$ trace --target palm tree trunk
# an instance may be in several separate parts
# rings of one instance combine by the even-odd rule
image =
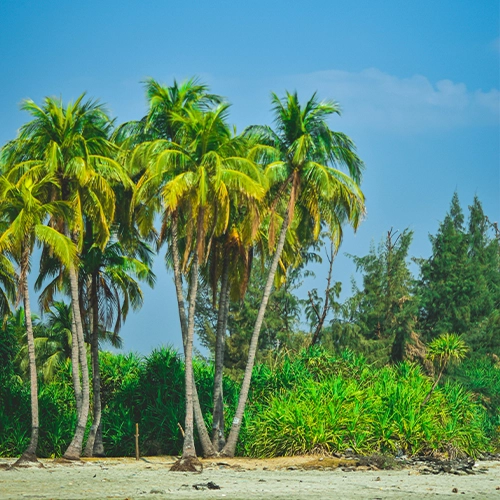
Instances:
[[[186,316],[184,295],[182,289],[182,285],[180,265],[180,257],[178,247],[178,214],[174,213],[172,219],[172,249],[173,257],[174,277],[181,329],[184,351],[186,352],[187,333],[188,329]],[[205,425],[194,378],[193,376],[193,398],[194,416],[199,438],[201,443],[204,457],[216,456],[216,452],[212,444],[207,430]]]
[[[95,440],[93,453],[95,457],[104,457],[105,455],[103,440],[102,427],[102,418],[97,429],[96,438]]]
[[[192,353],[194,333],[194,319],[198,281],[198,274],[199,260],[198,253],[195,249],[191,273],[191,279],[189,295],[189,305],[188,324],[185,348],[185,403],[186,407],[185,428],[184,430],[185,434],[184,439],[182,459],[196,457],[196,452],[194,443],[193,400],[193,390],[194,382],[192,362]]]
[[[98,285],[96,273],[93,273],[91,286],[92,320],[91,346],[93,397],[93,415],[92,424],[86,444],[83,455],[87,457],[96,456],[104,456],[104,449],[102,439],[98,444],[97,439],[98,430],[101,422],[101,414],[102,410],[101,399],[101,387],[99,357],[99,344],[98,340],[99,326],[99,306],[97,288]]]
[[[76,325],[73,312],[72,313],[71,331],[72,333],[72,347],[71,354],[72,370],[72,374],[73,386],[75,395],[77,414],[77,418],[79,418],[81,412],[82,404],[82,393],[80,375],[80,370],[78,354],[78,336],[76,330]]]
[[[217,451],[221,451],[225,445],[224,424],[223,387],[223,377],[225,336],[227,321],[229,297],[229,257],[226,253],[223,260],[223,265],[221,282],[216,337],[214,385],[213,394],[213,415],[212,442],[213,446]]]
[[[244,412],[248,396],[258,343],[258,339],[268,302],[273,286],[274,279],[284,246],[290,217],[293,212],[293,204],[294,196],[292,195],[291,200],[284,216],[276,250],[274,255],[258,313],[251,340],[249,350],[248,359],[241,388],[236,412],[226,444],[221,452],[221,456],[234,457],[236,446],[240,431]]]
[[[77,270],[73,264],[68,270],[70,282],[71,299],[72,311],[75,323],[78,343],[78,356],[82,373],[82,406],[74,436],[63,457],[70,460],[79,459],[81,455],[84,437],[89,411],[90,390],[89,381],[89,375],[86,350],[81,316],[79,302],[78,277]]]
[[[17,465],[26,462],[37,462],[36,452],[38,443],[39,433],[38,387],[34,339],[29,294],[29,290],[27,278],[29,263],[29,244],[27,241],[23,246],[21,260],[20,284],[22,292],[25,312],[25,318],[27,338],[30,373],[31,412],[32,419],[32,425],[30,442],[28,446],[16,463]]]

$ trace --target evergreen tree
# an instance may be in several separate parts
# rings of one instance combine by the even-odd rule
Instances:
[[[470,295],[470,325],[465,335],[466,341],[472,348],[473,352],[477,354],[500,354],[500,238],[492,236],[492,226],[484,212],[480,201],[476,196],[472,204],[469,208],[468,240],[469,244],[468,253],[468,270],[472,286],[472,291]]]
[[[429,238],[432,244],[432,254],[429,259],[421,261],[421,277],[419,285],[420,293],[420,315],[421,327],[426,339],[430,340],[444,333],[464,334],[470,325],[470,299],[473,288],[473,284],[468,263],[468,239],[464,225],[464,216],[456,192],[452,198],[450,210],[441,224],[436,235]]]
[[[484,213],[479,199],[475,197],[473,203],[469,208],[469,217],[467,230],[457,194],[455,193],[452,199],[450,210],[441,224],[436,236],[430,236],[434,253],[429,259],[421,261],[420,299],[420,315],[421,327],[426,338],[430,340],[444,333],[455,333],[463,336],[473,355],[480,353],[500,353],[500,239],[492,233],[494,227]]]
[[[385,241],[380,244],[377,251],[373,245],[368,255],[362,257],[352,256],[358,271],[363,272],[363,285],[361,289],[353,285],[354,294],[340,310],[344,321],[333,320],[332,330],[348,344],[343,347],[353,347],[364,352],[371,360],[385,362],[389,359],[393,362],[398,362],[408,358],[422,357],[423,353],[422,345],[415,332],[416,302],[413,292],[413,279],[407,263],[408,252],[413,236],[413,231],[405,230],[396,237],[396,232],[391,229],[387,234]],[[356,329],[352,329],[352,323],[357,325]]]

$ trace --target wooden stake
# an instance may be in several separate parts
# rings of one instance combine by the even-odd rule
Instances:
[[[181,433],[183,438],[185,437],[185,433],[180,423],[178,421],[177,425],[180,430]]]
[[[139,425],[137,422],[135,425],[136,432],[135,435],[135,444],[136,460],[139,460],[140,458],[139,445]]]

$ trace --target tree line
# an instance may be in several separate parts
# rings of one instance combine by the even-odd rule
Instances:
[[[344,225],[357,228],[364,215],[364,199],[360,186],[363,165],[349,136],[330,130],[327,119],[341,112],[334,101],[319,101],[315,94],[302,105],[296,93],[272,97],[274,127],[255,125],[238,134],[228,123],[229,104],[194,78],[167,87],[151,79],[146,82],[148,113],[140,119],[115,126],[103,105],[82,95],[74,102],[64,104],[60,99],[46,98],[41,105],[27,99],[21,106],[31,117],[20,129],[17,137],[2,147],[0,157],[0,308],[6,318],[13,303],[23,302],[31,396],[32,429],[30,442],[19,461],[35,460],[39,433],[37,363],[28,279],[34,245],[43,247],[36,284],[41,309],[48,312],[61,294],[69,299],[67,335],[71,338],[71,371],[78,418],[73,438],[63,456],[70,459],[102,453],[99,342],[107,335],[115,338],[130,309],[138,309],[142,302],[141,283],[155,284],[150,262],[154,254],[164,248],[167,266],[173,271],[184,350],[185,368],[185,402],[184,443],[180,467],[192,468],[196,458],[194,424],[205,456],[234,456],[249,391],[261,329],[272,288],[286,281],[287,272],[304,262],[306,250],[325,232],[335,248],[340,245]],[[225,435],[222,377],[230,301],[244,298],[256,258],[266,270],[238,400],[229,433]],[[205,426],[193,373],[193,341],[200,282],[210,293],[218,315],[215,334],[212,433]],[[83,450],[83,443],[89,418],[92,424]],[[90,370],[88,364],[86,342],[90,345]]]
[[[428,357],[428,345],[444,334],[452,333],[460,337],[469,348],[468,358],[487,359],[496,364],[500,355],[500,237],[496,223],[489,220],[477,195],[469,207],[467,221],[455,192],[449,209],[434,235],[429,235],[433,251],[428,258],[411,256],[412,230],[389,230],[378,244],[373,243],[365,256],[349,255],[357,269],[357,278],[352,280],[350,293],[342,300],[344,284],[335,280],[335,249],[328,240],[319,240],[307,248],[299,265],[288,269],[285,283],[273,292],[259,346],[261,360],[265,360],[267,355],[280,349],[296,350],[311,345],[321,345],[329,351],[339,354],[346,349],[362,354],[368,361],[380,366],[405,360],[421,363],[430,374],[434,368]],[[236,300],[230,303],[229,321],[231,334],[226,340],[226,369],[236,375],[244,368],[246,333],[255,317],[264,275],[262,266],[255,266],[244,302]],[[212,353],[214,349],[216,320],[207,290],[199,295],[197,333],[203,343]],[[296,291],[311,274],[308,264],[323,261],[326,274],[323,288],[313,288],[307,292],[307,297],[300,299]]]

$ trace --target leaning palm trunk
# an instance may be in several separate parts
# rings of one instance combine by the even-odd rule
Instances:
[[[97,277],[94,272],[92,276],[91,290],[92,314],[91,351],[92,367],[93,403],[93,416],[92,423],[84,451],[83,455],[87,457],[96,456],[104,456],[104,448],[102,440],[97,441],[98,431],[101,421],[101,414],[102,410],[101,399],[101,387],[99,357],[99,344],[98,340],[99,324],[99,306],[97,290]]]
[[[34,339],[28,286],[27,277],[29,262],[29,245],[27,242],[22,250],[20,280],[20,286],[22,291],[25,313],[25,318],[27,338],[30,373],[31,409],[32,421],[32,425],[30,442],[27,448],[16,462],[15,466],[27,462],[37,462],[36,452],[38,443],[39,431],[38,391],[36,363]]]
[[[63,457],[67,459],[79,459],[81,455],[83,442],[89,411],[90,390],[89,385],[89,375],[87,359],[79,301],[78,284],[78,276],[76,268],[73,265],[68,268],[69,273],[72,311],[75,323],[78,343],[78,356],[82,373],[82,406],[81,411],[78,417],[77,425],[74,436]]]
[[[174,269],[174,279],[180,319],[184,352],[186,352],[187,333],[188,329],[185,308],[185,303],[182,288],[180,265],[180,259],[178,247],[178,225],[177,213],[174,213],[172,220],[172,232],[173,236],[172,241],[173,265]],[[216,455],[215,449],[212,445],[210,438],[205,425],[194,378],[192,375],[193,385],[193,405],[195,421],[203,452],[203,456],[208,457]]]
[[[226,444],[221,452],[221,456],[234,457],[236,446],[240,431],[244,412],[248,396],[258,343],[259,336],[265,313],[273,285],[274,279],[284,246],[291,213],[293,213],[293,195],[285,214],[281,229],[275,254],[274,255],[256,320],[250,344],[248,358],[236,411],[228,438]]]
[[[82,390],[81,385],[79,364],[78,349],[78,336],[76,330],[76,324],[74,318],[74,314],[72,314],[71,328],[72,338],[71,356],[73,388],[74,388],[75,397],[77,413],[77,417],[79,418],[81,412],[82,404]]]
[[[198,273],[199,261],[198,252],[195,251],[191,273],[192,273],[190,286],[188,324],[185,348],[185,400],[186,406],[185,429],[185,433],[182,458],[184,459],[197,457],[194,442],[193,407],[193,391],[194,381],[192,363],[192,357],[194,330],[194,320],[198,281]]]
[[[223,265],[219,303],[216,337],[215,358],[214,386],[213,393],[213,414],[212,443],[214,448],[220,452],[225,445],[224,424],[223,387],[224,349],[225,345],[225,334],[227,325],[227,321],[229,297],[229,258],[226,254],[223,260]]]

